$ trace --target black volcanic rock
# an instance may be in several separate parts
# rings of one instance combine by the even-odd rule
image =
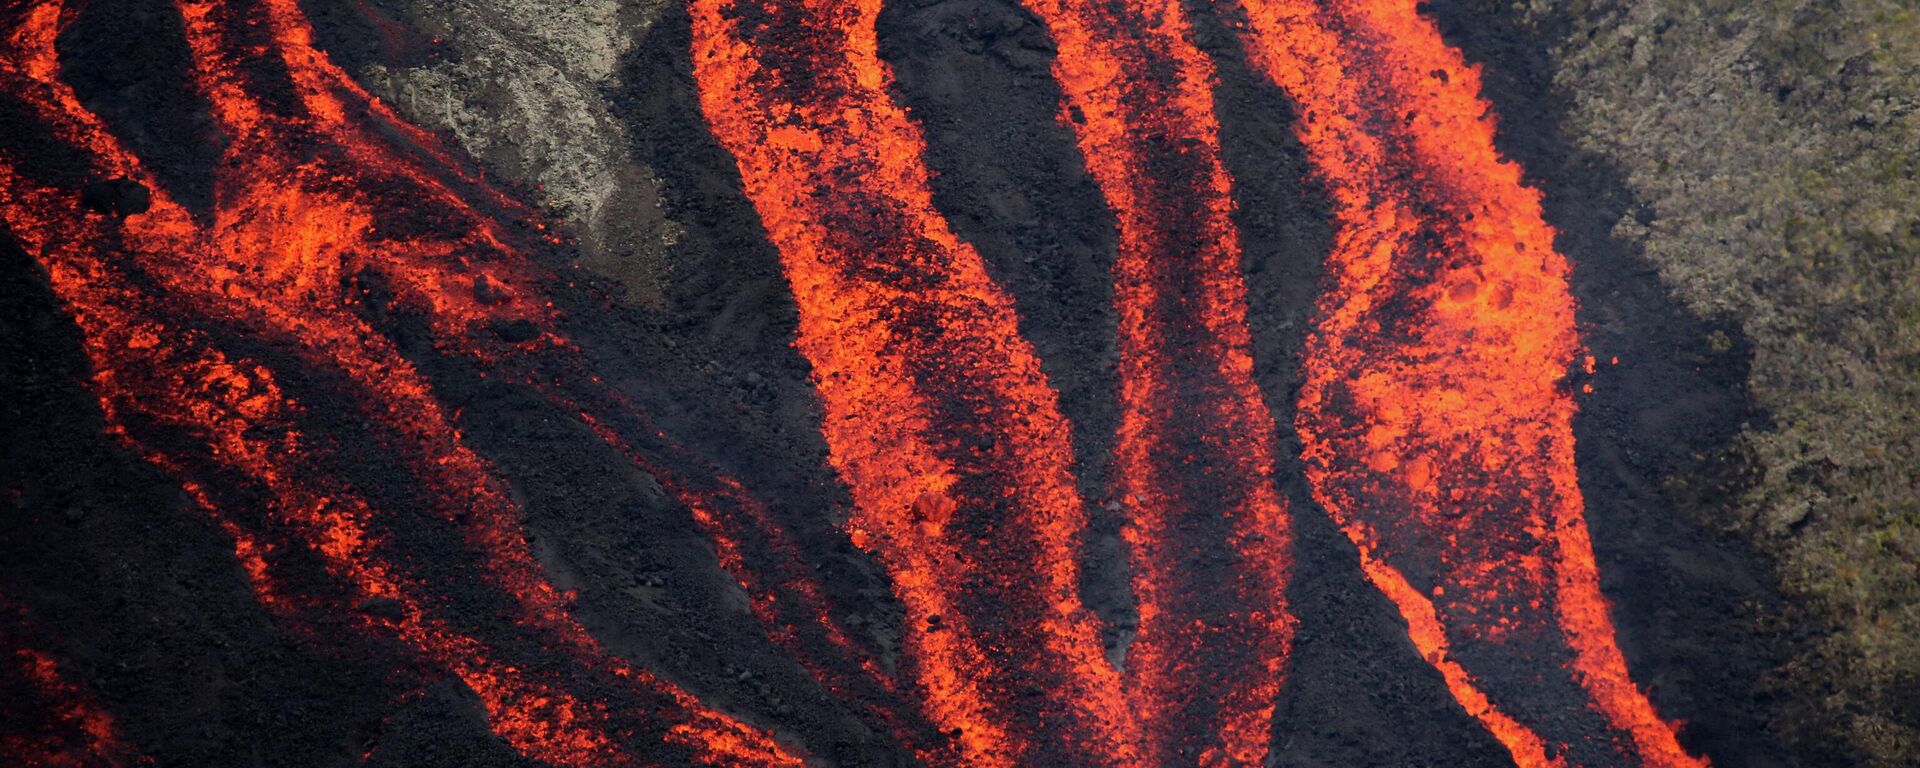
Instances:
[[[393,598],[375,597],[362,601],[358,606],[358,610],[367,615],[384,621],[396,623],[404,619],[404,607],[401,602]]]
[[[144,184],[125,178],[115,178],[86,185],[81,192],[81,203],[92,211],[122,218],[143,213],[151,208],[151,192]]]
[[[496,335],[507,342],[516,344],[532,340],[538,336],[540,332],[537,326],[529,321],[521,319],[511,321],[495,323],[492,328]]]

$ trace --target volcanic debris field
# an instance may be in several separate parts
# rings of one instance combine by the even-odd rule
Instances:
[[[0,764],[36,766],[1164,765],[1465,766],[1895,766],[1909,745],[1825,725],[1806,678],[1785,673],[1838,628],[1796,602],[1769,550],[1704,512],[1756,482],[1741,436],[1773,425],[1748,395],[1754,345],[1737,320],[1690,310],[1618,222],[1655,220],[1622,171],[1569,128],[1573,106],[1554,69],[1580,22],[1479,2],[848,0],[534,3],[430,0],[8,0],[0,8]]]

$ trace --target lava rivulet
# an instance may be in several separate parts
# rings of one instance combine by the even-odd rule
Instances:
[[[1490,106],[1479,96],[1480,78],[1408,0],[1240,0],[1249,21],[1242,36],[1252,61],[1299,104],[1298,132],[1334,198],[1340,230],[1329,263],[1330,282],[1308,350],[1298,426],[1315,495],[1359,546],[1368,575],[1402,609],[1414,640],[1464,706],[1506,744],[1518,762],[1529,766],[1633,756],[1646,765],[1693,766],[1704,762],[1687,754],[1628,674],[1600,588],[1573,459],[1573,398],[1565,377],[1581,352],[1564,260],[1542,215],[1540,196],[1496,150]],[[1601,723],[1596,732],[1558,704],[1583,696]],[[1610,731],[1615,737],[1596,744],[1588,734]]]
[[[617,399],[619,406],[602,408],[597,412],[615,415],[609,420],[595,415],[593,410],[579,410],[580,418],[605,442],[652,475],[683,504],[712,543],[719,565],[734,579],[748,599],[750,608],[776,645],[793,656],[821,684],[842,700],[859,705],[874,722],[882,724],[902,745],[926,742],[928,727],[914,702],[901,694],[893,676],[867,650],[858,645],[834,619],[816,573],[805,563],[799,544],[774,518],[770,509],[735,479],[708,469],[696,477],[649,458],[649,454],[677,459],[675,464],[701,466],[682,455],[677,446],[654,446],[652,451],[642,451],[622,435],[656,435],[659,431],[644,423],[617,429],[610,422],[639,421],[638,411],[615,393],[602,393]]]
[[[1192,43],[1179,1],[1092,2],[1028,0],[1059,46],[1054,68],[1085,162],[1118,220],[1120,241],[1114,276],[1120,367],[1121,422],[1114,450],[1118,492],[1126,506],[1139,630],[1126,659],[1127,682],[1158,764],[1257,765],[1266,759],[1274,707],[1282,682],[1293,630],[1285,595],[1292,554],[1288,513],[1274,483],[1273,420],[1254,381],[1239,237],[1232,220],[1231,182],[1221,163],[1212,95],[1213,66]]]
[[[933,206],[920,130],[886,92],[891,75],[878,56],[875,26],[879,0],[796,2],[769,6],[735,0],[701,0],[693,4],[694,60],[702,106],[716,135],[737,161],[744,186],[781,257],[800,310],[798,346],[813,365],[832,463],[853,494],[857,509],[849,527],[857,544],[879,555],[907,609],[909,663],[927,698],[926,713],[957,741],[959,761],[972,765],[1059,763],[1118,764],[1136,759],[1138,746],[1118,675],[1103,656],[1092,616],[1081,604],[1076,556],[1085,512],[1071,474],[1070,431],[1031,346],[1020,337],[1010,297],[989,277],[979,253],[959,240]],[[923,748],[922,757],[945,764],[952,760]]]
[[[477,693],[497,734],[527,755],[559,765],[631,764],[625,741],[650,736],[679,745],[688,760],[718,765],[797,763],[769,738],[701,705],[689,695],[608,655],[569,616],[563,597],[546,582],[514,528],[518,513],[483,460],[466,448],[423,377],[361,313],[349,290],[375,272],[393,288],[396,302],[416,302],[451,342],[533,302],[483,301],[475,282],[515,282],[513,255],[492,225],[404,153],[382,148],[380,133],[346,117],[378,111],[352,99],[345,76],[303,42],[304,21],[290,3],[248,7],[181,4],[197,82],[232,141],[215,173],[216,207],[201,220],[178,204],[59,79],[60,5],[49,3],[9,15],[4,89],[43,122],[44,139],[63,151],[0,161],[0,190],[10,231],[47,267],[53,289],[79,326],[95,372],[92,382],[112,428],[150,461],[178,475],[186,491],[235,537],[237,554],[268,604],[289,615],[317,601],[385,601],[386,630]],[[329,437],[308,433],[312,412],[286,381],[336,380],[346,403],[358,403],[374,445],[400,459],[460,536],[459,557],[472,561],[518,618],[516,629],[466,626],[392,548],[391,514],[348,477]],[[118,220],[89,214],[71,192],[76,179],[130,178],[152,189],[149,209]],[[261,55],[279,56],[298,85],[294,104],[260,98]],[[277,575],[314,563],[335,587],[293,602],[280,596]],[[583,698],[571,689],[581,675],[619,692],[611,701]],[[235,30],[273,32],[283,45],[264,48],[234,41]],[[582,674],[555,674],[541,657],[556,651]]]
[[[136,752],[123,741],[112,718],[89,693],[78,688],[62,675],[58,659],[27,641],[31,631],[23,608],[0,594],[0,645],[12,658],[0,658],[0,720],[0,753],[37,768],[113,768],[134,763]]]

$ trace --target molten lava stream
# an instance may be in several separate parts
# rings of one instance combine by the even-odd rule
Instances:
[[[1020,337],[1010,297],[990,279],[976,250],[959,241],[932,203],[921,132],[885,91],[892,76],[877,54],[875,26],[880,0],[818,0],[767,5],[740,0],[698,0],[692,4],[694,65],[703,109],[718,139],[735,157],[745,187],[782,259],[800,311],[797,346],[812,361],[832,462],[857,504],[848,528],[856,544],[878,555],[907,611],[906,662],[923,692],[926,714],[955,739],[955,750],[920,748],[928,763],[988,765],[1126,764],[1138,759],[1138,741],[1116,672],[1105,661],[1093,618],[1078,599],[1077,547],[1085,512],[1072,478],[1069,429],[1030,345]]]
[[[444,295],[408,296],[404,290],[464,284],[467,308],[476,305],[470,272],[444,260],[477,244],[373,238],[376,213],[404,219],[405,210],[383,210],[360,190],[424,176],[423,172],[386,173],[328,155],[325,146],[374,140],[338,124],[332,133],[258,107],[237,79],[214,89],[217,118],[245,118],[215,181],[219,201],[205,230],[161,189],[153,194],[152,211],[117,223],[87,216],[75,199],[73,184],[37,180],[10,157],[0,164],[0,191],[11,231],[47,265],[54,289],[80,325],[96,374],[93,384],[112,427],[153,462],[179,475],[187,489],[236,537],[236,553],[259,583],[269,579],[274,551],[306,549],[353,595],[390,600],[399,608],[393,630],[420,653],[458,676],[479,694],[497,733],[529,756],[564,765],[625,764],[624,734],[657,730],[702,763],[784,765],[798,762],[766,737],[698,704],[689,695],[605,655],[572,618],[510,527],[517,514],[481,461],[462,446],[416,371],[342,299],[343,279],[370,253],[388,254],[398,278],[402,299],[445,310]],[[565,691],[560,676],[526,671],[551,666],[539,659],[499,660],[484,642],[433,615],[443,601],[399,566],[377,528],[388,518],[331,473],[326,441],[301,434],[303,407],[278,385],[277,362],[230,355],[201,326],[249,333],[273,348],[294,350],[311,366],[345,373],[358,390],[345,393],[385,427],[378,437],[402,455],[415,457],[411,469],[449,505],[469,504],[468,546],[490,577],[522,606],[526,626],[599,672],[626,680],[632,699],[620,713]],[[128,177],[156,184],[61,81],[53,43],[61,22],[59,5],[44,4],[9,17],[5,91],[39,114],[48,133],[86,168],[83,178]],[[188,13],[199,73],[216,65],[203,7]],[[459,199],[447,195],[400,195],[406,205]],[[459,206],[443,213],[483,228],[471,210]],[[264,520],[253,510],[268,499]],[[275,158],[303,157],[303,166]]]
[[[1231,215],[1230,179],[1221,163],[1212,95],[1213,67],[1192,42],[1178,0],[1103,2],[1027,0],[1059,45],[1054,68],[1082,154],[1119,222],[1119,252],[1114,271],[1119,340],[1122,418],[1115,446],[1118,489],[1130,513],[1127,530],[1140,625],[1126,662],[1128,691],[1142,718],[1157,764],[1260,765],[1268,754],[1274,705],[1283,680],[1294,625],[1284,597],[1292,556],[1290,519],[1273,477],[1275,424],[1254,381],[1239,240]]]
[[[137,753],[122,740],[112,718],[90,694],[65,679],[54,656],[31,645],[24,609],[0,594],[0,651],[6,658],[0,658],[0,762],[44,768],[111,768],[132,763]]]
[[[1242,0],[1249,22],[1242,37],[1253,62],[1300,104],[1299,134],[1334,197],[1340,228],[1316,332],[1309,342],[1298,426],[1315,495],[1359,546],[1367,573],[1408,618],[1411,637],[1460,700],[1526,767],[1606,759],[1662,766],[1698,766],[1628,675],[1600,589],[1573,458],[1573,401],[1565,375],[1581,353],[1565,261],[1542,214],[1540,196],[1495,149],[1491,107],[1479,96],[1480,78],[1408,0]]]

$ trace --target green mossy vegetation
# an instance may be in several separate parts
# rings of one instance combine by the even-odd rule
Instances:
[[[1556,50],[1556,85],[1574,101],[1568,128],[1583,146],[1609,157],[1652,219],[1623,218],[1615,234],[1642,247],[1675,295],[1699,314],[1735,320],[1753,345],[1749,395],[1773,423],[1748,427],[1737,448],[1756,474],[1733,499],[1702,495],[1696,512],[1750,537],[1777,562],[1781,583],[1806,613],[1792,619],[1814,628],[1819,640],[1779,674],[1787,702],[1775,725],[1804,743],[1844,743],[1871,766],[1920,766],[1920,6],[1892,0],[1708,0],[1531,0],[1530,19],[1570,32]],[[1702,338],[1702,351],[1725,347],[1727,339]]]

